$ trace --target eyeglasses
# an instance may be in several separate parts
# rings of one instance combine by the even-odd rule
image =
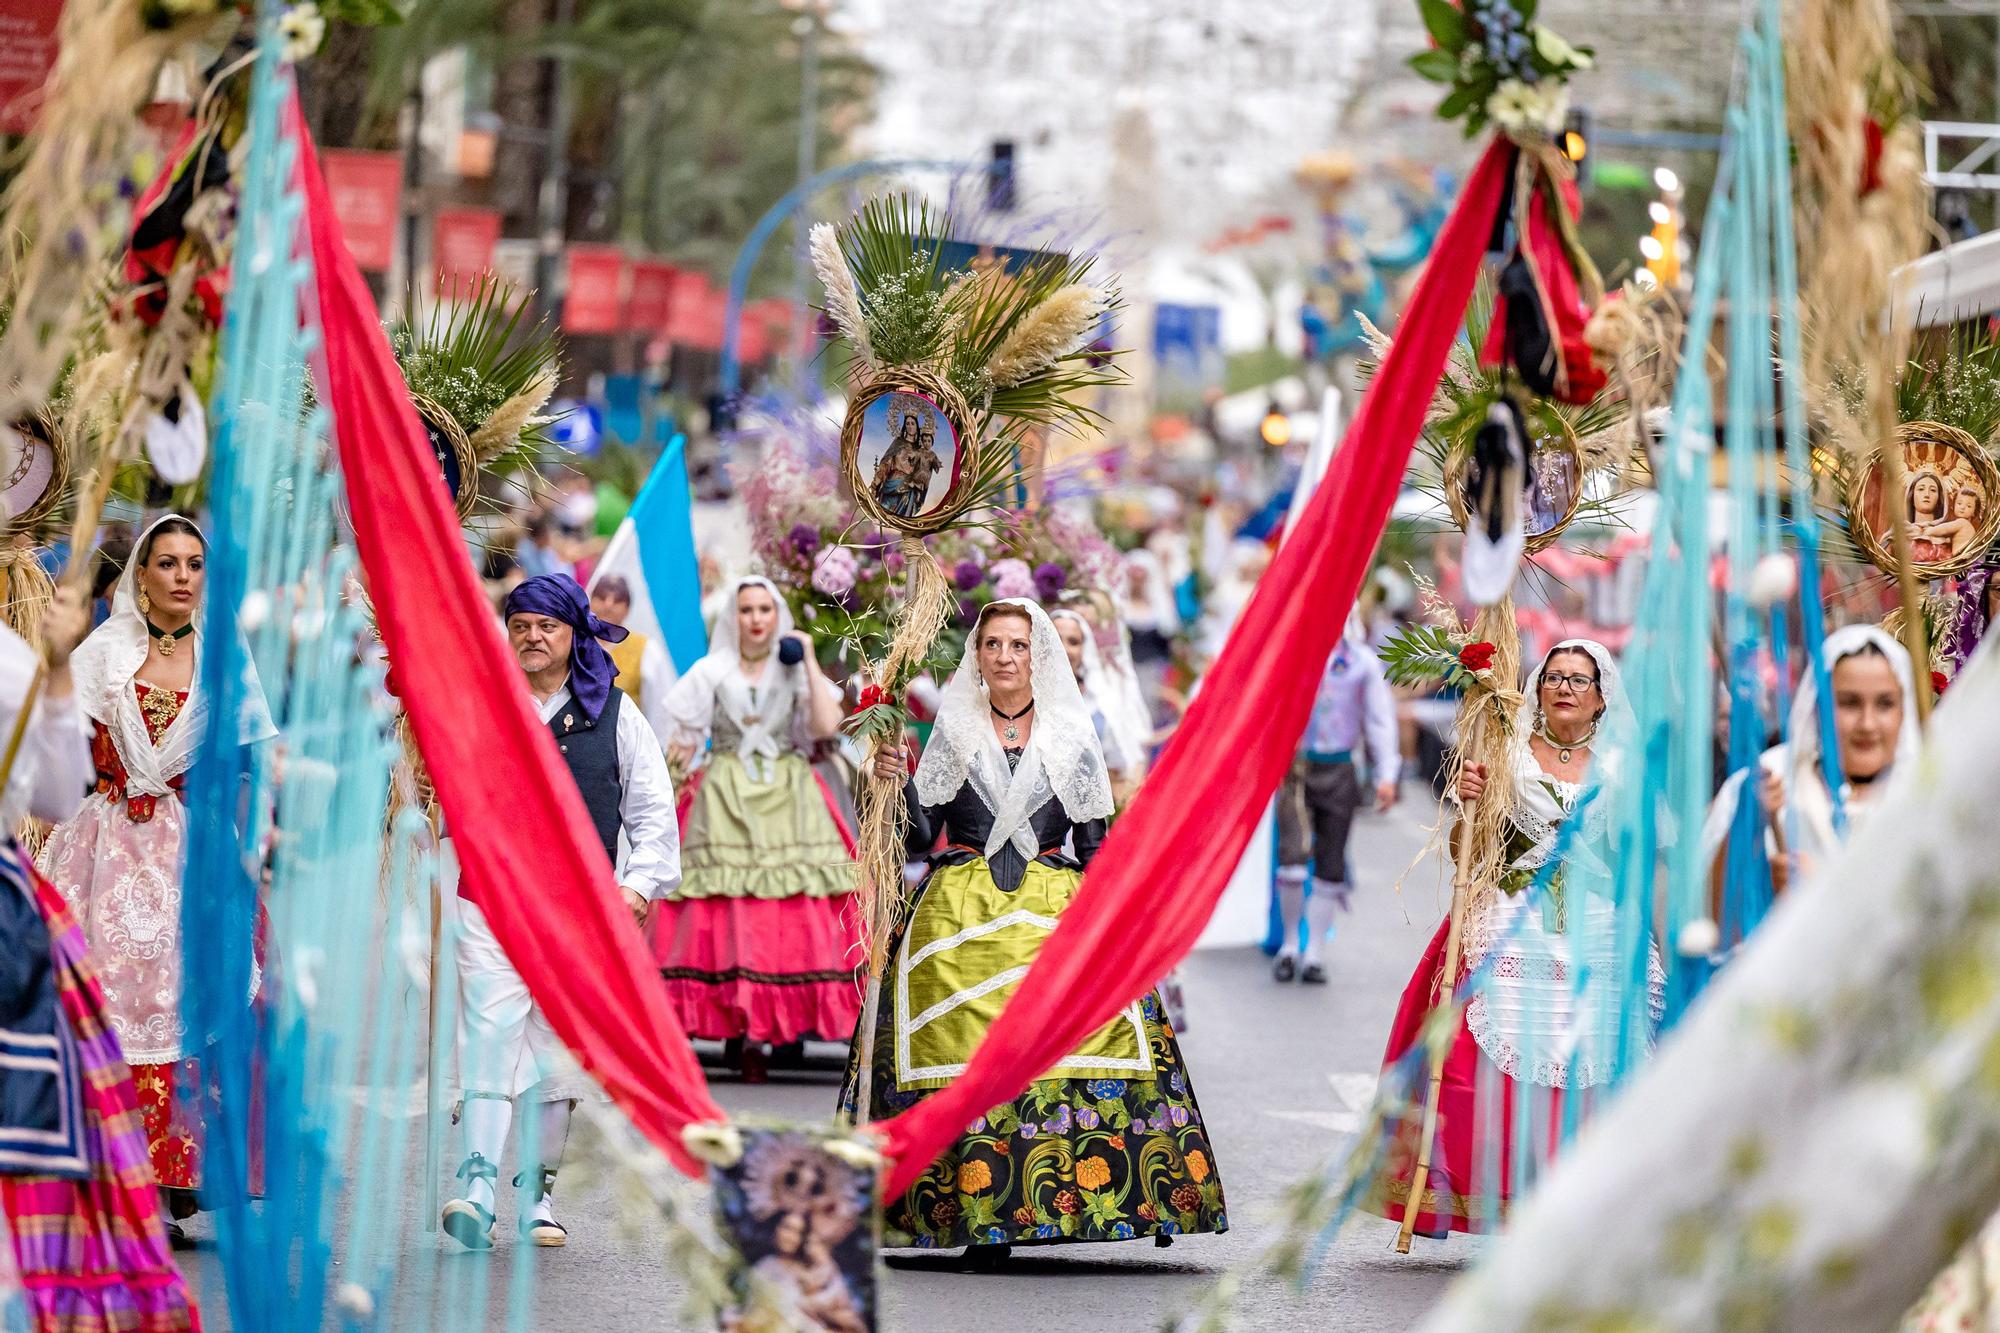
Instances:
[[[1580,695],[1595,686],[1596,682],[1594,678],[1584,674],[1566,675],[1557,675],[1545,674],[1541,680],[1541,687],[1561,692],[1566,688],[1571,693]]]

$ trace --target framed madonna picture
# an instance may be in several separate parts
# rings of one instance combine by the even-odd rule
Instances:
[[[964,399],[941,378],[905,368],[877,378],[861,389],[850,403],[842,433],[842,468],[860,507],[876,522],[904,534],[922,535],[949,527],[962,512],[973,469],[974,439]]]
[[[1856,544],[1876,565],[1891,573],[1898,572],[1893,533],[1895,511],[1900,510],[1910,538],[1912,571],[1920,580],[1950,576],[1972,566],[2000,534],[2000,471],[1978,441],[1965,431],[1939,423],[1920,421],[1904,424],[1888,447],[1899,450],[1900,482],[1892,488],[1884,461],[1878,458],[1853,475],[1847,492],[1847,520]]]

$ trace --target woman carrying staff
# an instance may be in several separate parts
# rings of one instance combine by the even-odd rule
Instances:
[[[75,816],[53,830],[38,859],[83,926],[123,1055],[132,1068],[156,1176],[174,1219],[192,1216],[201,1182],[200,1110],[208,1095],[199,1050],[191,1049],[180,1011],[183,954],[180,930],[186,816],[181,789],[210,721],[199,677],[207,542],[190,519],[169,513],[145,528],[115,594],[112,614],[78,648],[71,662],[79,705],[91,723],[96,785]],[[236,720],[238,744],[255,743],[276,734],[253,681],[248,704]]]
[[[868,1118],[884,1119],[915,1104],[960,1074],[1074,894],[1113,807],[1104,760],[1057,630],[1035,602],[1003,598],[981,611],[907,795],[914,849],[945,842],[889,939],[869,1075]],[[1227,1229],[1225,1205],[1213,1154],[1173,1031],[1156,992],[1119,1014],[1017,1098],[984,1114],[887,1213],[893,1242],[926,1248],[968,1246],[967,1263],[991,1264],[1015,1244],[1117,1240]],[[886,748],[874,760],[878,778],[902,777],[902,754]],[[850,1113],[859,1101],[859,1048],[842,1095]]]
[[[14,1270],[36,1330],[117,1329],[143,1333],[180,1333],[199,1324],[193,1300],[171,1257],[131,1074],[121,1055],[86,942],[63,897],[10,836],[0,843],[0,937],[9,965],[0,971],[0,1050],[0,1197],[11,1242],[4,1268]],[[14,830],[25,816],[58,821],[75,815],[91,774],[90,750],[74,691],[71,656],[88,623],[83,601],[74,590],[61,589],[41,623],[47,662],[44,684],[0,800],[0,828]],[[12,736],[35,674],[35,652],[17,634],[0,625],[0,737]]]
[[[666,699],[669,755],[676,772],[685,772],[705,742],[713,745],[684,817],[681,885],[654,908],[650,928],[654,951],[681,1023],[692,1037],[743,1043],[741,1059],[746,1077],[762,1078],[765,1043],[793,1049],[807,1037],[846,1041],[858,1023],[860,950],[851,903],[855,880],[852,845],[807,757],[814,741],[834,736],[840,723],[839,692],[821,672],[807,637],[794,629],[787,606],[769,579],[745,578],[735,584],[733,608],[717,618],[709,653],[676,683]]]
[[[1789,716],[1789,742],[1766,751],[1759,760],[1758,797],[1768,822],[1766,842],[1774,892],[1781,893],[1819,868],[1842,844],[1845,834],[1877,804],[1894,771],[1908,768],[1918,749],[1919,732],[1910,659],[1905,648],[1886,632],[1872,625],[1850,625],[1827,634],[1823,647],[1831,692],[1843,820],[1836,820],[1836,802],[1827,782],[1817,690],[1812,672],[1802,678]],[[1748,769],[1732,774],[1712,803],[1704,829],[1704,850],[1714,868],[1720,890],[1727,840],[1748,776]]]
[[[1514,1114],[1519,1080],[1536,1086],[1554,1124],[1563,1099],[1610,1077],[1610,1055],[1597,1029],[1609,1007],[1574,995],[1575,953],[1581,946],[1592,976],[1609,978],[1616,969],[1617,908],[1595,893],[1567,903],[1560,868],[1544,887],[1531,891],[1581,797],[1607,713],[1626,711],[1618,670],[1609,651],[1596,641],[1571,639],[1556,644],[1530,675],[1504,773],[1490,774],[1484,764],[1465,764],[1455,794],[1466,811],[1485,795],[1508,802],[1509,834],[1498,884],[1470,887],[1463,917],[1462,975],[1491,960],[1487,985],[1469,1001],[1443,1063],[1438,1099],[1438,1126],[1415,1229],[1421,1235],[1493,1230],[1501,1219],[1479,1213],[1481,1163],[1498,1162],[1498,1197],[1503,1204],[1512,1196]],[[1385,1051],[1385,1068],[1418,1044],[1425,1020],[1459,980],[1443,975],[1450,920],[1440,924],[1404,993]],[[1384,1198],[1374,1205],[1384,1217],[1401,1222],[1408,1202],[1418,1153],[1410,1135],[1392,1156]],[[1654,1022],[1661,1011],[1663,977],[1651,968],[1648,1004]],[[1566,914],[1581,911],[1582,919],[1571,927]]]

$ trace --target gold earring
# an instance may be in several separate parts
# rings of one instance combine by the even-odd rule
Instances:
[[[137,606],[143,615],[149,615],[151,607],[150,598],[142,586],[137,593]]]

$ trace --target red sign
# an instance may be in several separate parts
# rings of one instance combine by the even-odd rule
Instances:
[[[786,352],[792,348],[794,313],[791,303],[781,298],[766,298],[749,304],[745,308],[741,335],[743,361],[759,360],[773,352]],[[759,354],[754,358],[750,353],[753,336]]]
[[[502,227],[502,216],[499,210],[471,207],[441,209],[434,217],[432,244],[432,266],[437,276],[439,293],[469,291],[476,279],[493,271],[495,249]]]
[[[40,93],[56,59],[58,48],[57,32],[64,0],[0,0],[0,133],[21,134],[31,129],[40,105]]]
[[[567,254],[567,280],[561,323],[563,330],[571,334],[606,334],[621,331],[624,308],[624,276],[627,258],[617,245],[570,245]]]
[[[670,311],[676,270],[670,265],[660,260],[647,259],[635,261],[632,266],[631,289],[624,320],[627,329],[650,336],[658,333],[666,327]]]
[[[670,341],[684,346],[718,351],[722,345],[722,334],[727,295],[725,291],[712,287],[706,274],[682,271],[677,273],[672,294],[667,331]]]
[[[327,150],[320,154],[331,202],[357,265],[365,270],[383,272],[392,267],[401,217],[402,155],[396,152],[371,152],[352,150]]]

